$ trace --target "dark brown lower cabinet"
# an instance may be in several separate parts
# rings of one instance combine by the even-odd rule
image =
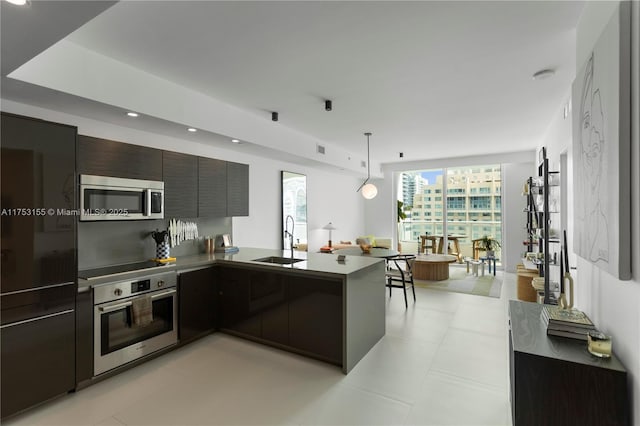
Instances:
[[[540,318],[542,308],[541,304],[511,300],[509,308],[510,320],[509,344],[510,348],[510,373],[512,418],[514,426],[559,425],[630,425],[630,403],[626,370],[615,356],[608,359],[596,358],[588,353],[586,341],[546,335],[546,329]]]
[[[2,370],[1,391],[1,414],[3,418],[56,396],[67,393],[75,388],[75,313],[73,312],[6,326],[1,331],[1,366]]]
[[[343,306],[342,285],[341,281],[299,276],[287,276],[290,297],[289,302],[289,344],[293,347],[316,355],[323,359],[341,365],[343,357],[342,351],[343,339]]]
[[[298,352],[340,365],[342,365],[343,331],[343,308],[342,281],[260,270],[247,270],[236,268],[220,267],[221,301],[221,329],[227,332]]]
[[[216,327],[217,303],[217,292],[215,268],[207,268],[183,273],[179,275],[178,289],[179,293],[178,301],[179,299],[179,335],[180,343],[184,343],[196,339],[212,332]]]
[[[266,273],[262,271],[251,271],[249,275],[250,285],[250,298],[249,307],[252,312],[259,312],[259,316],[261,321],[261,338],[276,343],[287,345],[289,344],[289,337],[288,298],[287,283],[283,274],[271,273]]]
[[[251,286],[249,280],[249,271],[244,269],[227,267],[221,267],[219,273],[221,314],[220,323],[220,327],[225,330],[238,333],[244,336],[262,338],[262,332],[261,317],[259,312],[252,309],[250,304],[251,298]]]

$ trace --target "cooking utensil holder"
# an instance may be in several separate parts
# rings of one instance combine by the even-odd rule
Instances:
[[[164,241],[159,243],[158,243],[156,247],[156,258],[159,259],[166,259],[170,257],[170,248],[168,242]]]

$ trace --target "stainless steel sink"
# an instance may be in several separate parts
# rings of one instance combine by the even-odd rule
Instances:
[[[259,262],[275,264],[281,264],[281,265],[297,263],[298,262],[306,260],[304,259],[300,259],[288,257],[271,256],[267,257],[258,259],[255,259],[252,261]]]

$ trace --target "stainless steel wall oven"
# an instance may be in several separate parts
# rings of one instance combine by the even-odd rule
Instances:
[[[94,375],[100,374],[149,354],[177,343],[178,339],[177,328],[177,275],[174,271],[141,276],[123,281],[102,284],[94,286]],[[145,323],[139,325],[135,304],[145,304],[151,308],[150,316],[147,316]]]

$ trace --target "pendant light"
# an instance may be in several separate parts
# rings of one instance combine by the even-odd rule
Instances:
[[[367,132],[363,134],[367,137],[367,178],[357,190],[356,192],[362,190],[362,194],[365,199],[373,199],[377,194],[377,189],[375,185],[371,183],[367,183],[370,178],[370,144],[369,139],[372,134],[371,132]]]

